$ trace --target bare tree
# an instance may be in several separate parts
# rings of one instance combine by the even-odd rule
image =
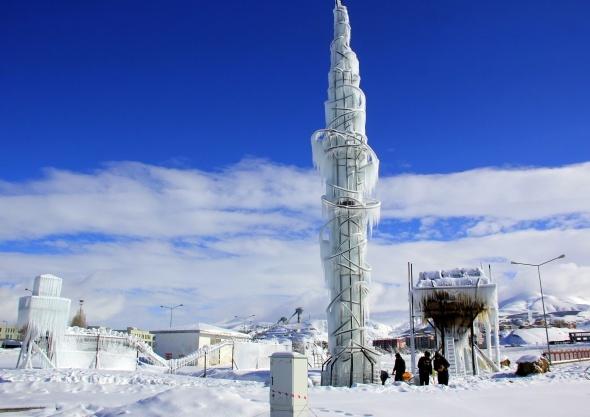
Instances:
[[[73,318],[70,325],[73,327],[87,328],[87,323],[85,313],[82,311],[78,311],[74,317]]]

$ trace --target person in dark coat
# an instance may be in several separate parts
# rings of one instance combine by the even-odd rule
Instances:
[[[404,361],[399,353],[396,353],[395,356],[396,357],[394,366],[393,371],[394,377],[394,381],[403,381],[403,374],[404,374],[406,370],[406,366],[405,361]]]
[[[446,358],[437,351],[434,356],[434,360],[433,362],[434,368],[437,372],[437,378],[439,384],[448,385],[449,379],[449,369],[448,371],[450,365]]]
[[[430,356],[430,352],[426,351],[423,356],[419,359],[418,364],[419,377],[420,381],[420,385],[429,385],[429,379],[432,372],[432,362]]]

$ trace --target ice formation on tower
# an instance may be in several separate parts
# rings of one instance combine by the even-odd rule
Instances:
[[[59,360],[59,353],[66,329],[70,310],[70,299],[60,297],[62,285],[62,279],[49,273],[35,277],[32,295],[19,298],[18,326],[25,329],[23,345],[17,367],[32,367],[32,353],[37,353],[44,358],[43,365],[54,367]]]
[[[418,281],[412,291],[414,314],[433,324],[436,330],[440,348],[451,364],[450,371],[456,375],[463,375],[468,371],[478,375],[480,368],[497,370],[500,362],[498,316],[498,301],[496,284],[491,281],[480,268],[459,268],[445,271],[420,272]],[[475,333],[480,324],[485,328],[487,354],[478,349],[475,339]]]
[[[378,354],[365,345],[365,321],[368,317],[367,299],[370,274],[370,266],[365,262],[368,232],[378,219],[380,203],[370,197],[377,181],[379,162],[373,150],[369,147],[365,133],[365,96],[360,87],[359,61],[350,46],[351,29],[347,9],[337,0],[334,9],[334,39],[331,45],[331,66],[329,74],[328,99],[325,103],[326,128],[315,132],[312,138],[313,161],[326,182],[326,193],[322,198],[323,210],[326,221],[320,233],[320,242],[325,278],[331,294],[331,300],[327,309],[330,358],[326,363],[322,375],[322,385],[344,386],[356,383],[375,382]]]
[[[122,333],[105,329],[87,329],[67,326],[70,312],[71,299],[61,297],[62,279],[49,273],[35,277],[32,295],[19,298],[18,327],[24,329],[24,340],[17,364],[17,368],[32,368],[40,365],[46,368],[95,368],[125,370],[136,370],[139,352],[148,357],[154,362],[168,366],[167,362],[153,353],[151,349],[140,340]]]

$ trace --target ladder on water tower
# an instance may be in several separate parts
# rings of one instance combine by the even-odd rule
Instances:
[[[455,347],[455,343],[454,338],[450,335],[445,336],[445,348],[446,358],[450,365],[449,368],[449,373],[456,376],[465,376],[465,368],[458,364],[458,359]]]

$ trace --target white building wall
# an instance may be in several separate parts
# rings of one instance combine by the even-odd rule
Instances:
[[[162,333],[155,333],[155,352],[162,357],[166,357],[166,353],[170,353],[174,359],[182,357],[194,352],[199,348],[199,334],[195,331],[193,332],[184,332]]]
[[[292,349],[290,344],[269,343],[236,342],[234,346],[234,361],[237,369],[270,369],[270,357],[273,353],[280,352],[291,352]]]
[[[155,335],[155,344],[154,351],[159,355],[165,358],[167,353],[171,354],[173,359],[181,358],[190,354],[206,346],[212,346],[227,340],[235,340],[238,342],[244,342],[250,338],[244,334],[242,338],[237,335],[217,334],[209,332],[204,332],[200,330],[174,330],[172,331],[155,331],[151,332]],[[207,366],[215,366],[219,365],[228,366],[232,366],[233,348],[231,345],[208,353],[207,358]],[[205,358],[201,357],[195,365],[203,368],[205,364]],[[265,360],[269,359],[265,357]]]

